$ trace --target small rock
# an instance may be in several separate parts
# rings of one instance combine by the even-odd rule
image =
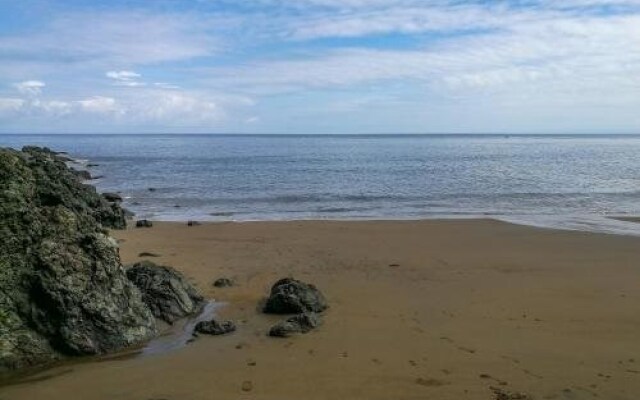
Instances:
[[[115,193],[105,192],[107,193],[102,193],[102,197],[106,200],[113,203],[119,203],[123,201],[123,199],[119,194]]]
[[[236,328],[235,324],[231,321],[225,321],[219,322],[214,319],[208,321],[202,321],[196,324],[195,328],[195,332],[204,334],[215,335],[222,335],[234,332]]]
[[[160,255],[155,253],[147,252],[143,252],[138,254],[138,257],[142,258],[145,257],[160,257]]]
[[[220,278],[216,280],[215,280],[213,284],[214,287],[220,288],[229,287],[233,286],[233,281],[227,278]]]
[[[314,313],[304,313],[288,318],[288,319],[277,324],[272,327],[269,332],[269,336],[276,337],[281,337],[285,338],[298,333],[306,333],[318,327],[321,323],[320,317]]]
[[[199,222],[197,221],[193,221],[191,220],[187,222],[187,225],[191,227],[194,226],[198,226],[203,225]]]
[[[139,228],[149,228],[153,227],[153,222],[145,219],[144,220],[140,220],[136,221],[136,227]]]
[[[327,303],[322,293],[313,285],[309,284],[290,278],[284,278],[275,283],[271,289],[270,295],[267,300],[263,311],[266,313],[277,314],[296,314],[310,312],[322,312],[328,308]]]

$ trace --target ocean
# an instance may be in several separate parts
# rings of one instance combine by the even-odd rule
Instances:
[[[264,220],[347,219],[413,219],[491,217],[511,222],[544,227],[640,235],[640,224],[612,220],[609,216],[640,215],[640,136],[610,135],[329,135],[322,136],[303,135],[0,135],[0,146],[19,148],[25,145],[40,145],[67,152],[85,166],[99,178],[93,181],[100,191],[121,192],[126,199],[124,206],[135,212],[137,217],[158,220],[245,221]]]

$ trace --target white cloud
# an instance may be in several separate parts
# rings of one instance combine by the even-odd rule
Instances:
[[[94,96],[94,97],[82,100],[77,101],[77,103],[83,111],[92,113],[103,114],[120,113],[123,111],[119,108],[115,99],[111,97],[98,96]]]
[[[142,87],[147,84],[138,80],[142,75],[133,71],[121,70],[123,71],[108,71],[106,74],[107,77],[115,81],[114,84],[116,86],[131,87]]]
[[[134,118],[144,121],[152,121],[156,122],[171,121],[173,125],[179,125],[184,124],[188,125],[199,124],[211,125],[217,123],[225,117],[225,112],[214,100],[195,95],[175,92],[166,92],[162,91],[148,97],[147,101],[133,107],[136,111],[132,114]]]
[[[169,83],[163,82],[156,82],[152,84],[156,87],[164,89],[180,89],[180,86]]]
[[[73,104],[66,101],[57,100],[53,100],[45,101],[37,99],[27,104],[33,109],[39,109],[42,114],[49,116],[58,117],[67,115],[73,112]]]
[[[46,86],[44,82],[36,80],[29,80],[18,83],[14,84],[15,88],[21,93],[25,95],[29,95],[33,96],[38,95],[42,92],[42,88]]]
[[[261,62],[231,69],[212,69],[210,83],[219,87],[232,87],[238,90],[275,92],[301,89],[359,85],[375,82],[399,80],[406,81],[420,81],[425,85],[446,85],[455,90],[501,87],[514,90],[508,86],[520,83],[552,84],[546,89],[553,92],[558,79],[563,79],[565,87],[571,85],[577,93],[581,90],[600,86],[605,90],[615,87],[626,90],[636,89],[640,76],[640,52],[632,51],[640,41],[640,15],[601,18],[563,19],[544,20],[512,26],[510,30],[469,36],[417,50],[387,50],[359,49],[335,50],[321,56]]]
[[[31,99],[7,98],[0,98],[0,114],[15,118],[28,118],[32,120],[49,121],[52,126],[57,126],[61,123],[70,124],[110,126],[115,129],[119,127],[129,127],[152,126],[162,130],[174,127],[200,129],[204,128],[213,129],[226,120],[230,113],[252,107],[252,101],[248,98],[224,95],[216,96],[197,93],[180,92],[167,89],[141,89],[140,91],[124,92],[119,97],[103,96],[94,96],[77,100],[59,99],[43,99],[39,97]]]
[[[4,113],[15,112],[21,109],[25,102],[25,100],[17,98],[0,98],[0,113]]]
[[[107,71],[106,76],[112,79],[118,80],[121,81],[129,81],[141,77],[141,75],[137,73],[136,72],[123,70],[124,71]]]

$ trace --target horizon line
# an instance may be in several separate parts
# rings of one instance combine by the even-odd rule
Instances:
[[[30,132],[0,132],[0,136],[54,136],[58,135],[65,136],[71,136],[75,135],[84,136],[143,136],[147,135],[152,136],[508,136],[619,136],[639,136],[640,132],[616,132],[610,133],[560,132],[542,133],[530,132],[526,133],[520,132],[516,133],[504,132],[479,132],[475,133],[455,132],[429,133],[406,132],[350,133],[279,133],[275,132],[259,133],[235,132],[139,132]]]

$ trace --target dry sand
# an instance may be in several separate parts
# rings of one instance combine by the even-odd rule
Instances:
[[[134,229],[114,234],[122,240],[123,261],[136,262],[141,251],[161,254],[155,261],[179,267],[209,298],[229,303],[220,310],[220,316],[238,321],[237,333],[222,337],[202,337],[182,349],[158,355],[71,364],[54,368],[25,382],[0,388],[0,400],[89,400],[332,399],[494,399],[490,386],[528,393],[536,399],[640,399],[640,238],[545,230],[486,220],[471,221],[227,223],[188,227],[184,224],[161,223],[150,229]],[[331,307],[325,316],[325,323],[318,331],[288,339],[267,338],[268,327],[280,318],[261,315],[258,307],[275,279],[290,275],[316,284],[328,297]],[[210,284],[218,277],[233,277],[238,286],[217,290]]]

